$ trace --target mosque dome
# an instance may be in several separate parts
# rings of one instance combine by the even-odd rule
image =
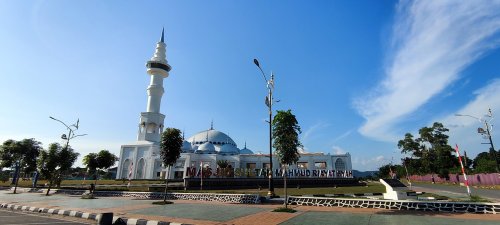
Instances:
[[[228,155],[234,155],[239,154],[240,150],[236,147],[234,145],[228,144],[223,144],[219,151],[219,154]]]
[[[215,147],[212,143],[208,142],[206,142],[198,146],[198,148],[195,153],[204,154],[211,154],[216,153],[215,148]]]
[[[246,148],[246,145],[244,148],[240,150],[240,154],[254,154],[253,151],[249,150],[251,149]]]
[[[199,145],[208,142],[214,145],[219,145],[230,144],[236,147],[237,146],[233,139],[231,138],[226,134],[222,132],[213,129],[209,129],[209,130],[202,131],[194,135],[187,139],[188,142],[193,143],[193,145]]]
[[[185,140],[184,140],[181,148],[182,152],[193,152],[193,149],[191,143]]]

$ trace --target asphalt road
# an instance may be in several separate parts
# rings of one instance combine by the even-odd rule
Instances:
[[[5,225],[48,225],[52,224],[57,225],[75,225],[92,224],[96,223],[85,223],[74,221],[72,221],[72,218],[66,218],[62,219],[58,217],[52,216],[54,217],[41,216],[36,214],[20,212],[13,211],[2,209],[0,211],[0,224]]]
[[[419,184],[414,184],[413,187],[415,190],[419,188],[424,189],[435,190],[431,192],[433,192],[437,194],[443,194],[443,195],[447,193],[466,196],[467,195],[467,191],[466,187],[457,185],[449,185],[433,184],[417,183]],[[481,197],[493,200],[497,202],[500,202],[500,192],[499,190],[495,190],[476,188],[471,187],[471,194],[481,196]]]

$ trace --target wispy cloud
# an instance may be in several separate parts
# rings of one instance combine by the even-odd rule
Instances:
[[[332,146],[333,153],[336,154],[345,154],[347,151],[339,146]]]
[[[330,126],[330,124],[324,122],[320,122],[310,127],[302,134],[302,138],[301,138],[304,143],[308,141],[314,133],[324,128],[326,128]]]
[[[455,113],[446,116],[442,118],[437,118],[436,121],[442,121],[445,126],[450,129],[450,144],[452,145],[456,144],[460,145],[462,150],[468,150],[469,156],[473,156],[479,153],[488,150],[489,146],[480,144],[488,141],[481,138],[480,134],[477,133],[477,127],[485,127],[482,123],[473,117],[481,118],[488,120],[491,118],[483,116],[488,112],[489,107],[493,111],[493,115],[499,115],[500,111],[500,85],[500,79],[496,79],[489,82],[490,84],[474,92],[475,98]],[[493,127],[492,133],[498,137],[500,130],[496,126]],[[455,116],[455,114],[469,115],[474,117],[464,116]]]
[[[332,142],[335,143],[338,141],[343,139],[350,135],[353,131],[352,129],[350,130],[349,130],[338,136],[339,137],[334,138]]]
[[[354,104],[358,111],[367,121],[358,129],[361,134],[378,140],[393,141],[397,136],[394,127],[400,122],[403,117],[412,113],[453,82],[458,79],[461,71],[488,51],[499,46],[498,32],[500,31],[500,1],[403,1],[398,4],[393,30],[391,46],[385,71],[386,78],[365,97],[355,100]]]

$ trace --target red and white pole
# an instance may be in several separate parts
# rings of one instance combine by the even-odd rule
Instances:
[[[455,148],[461,167],[462,173],[464,177],[464,181],[467,188],[468,195],[471,196],[471,194],[468,182],[466,173],[465,172],[461,157],[459,151],[458,145],[456,143],[456,148]]]

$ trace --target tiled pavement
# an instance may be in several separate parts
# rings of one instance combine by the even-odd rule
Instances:
[[[39,207],[46,207],[94,213],[113,212],[116,216],[190,224],[212,225],[219,224],[260,224],[264,225],[279,224],[403,224],[409,225],[416,224],[477,224],[486,225],[500,223],[500,214],[493,215],[429,213],[410,211],[405,212],[379,209],[327,208],[325,207],[293,206],[298,212],[293,214],[272,212],[279,205],[251,205],[179,200],[175,200],[174,204],[161,206],[151,204],[152,200],[135,200],[117,197],[86,200],[81,199],[77,196],[72,196],[55,195],[46,197],[38,193],[25,193],[13,195],[6,191],[0,191],[0,203],[11,203]]]

